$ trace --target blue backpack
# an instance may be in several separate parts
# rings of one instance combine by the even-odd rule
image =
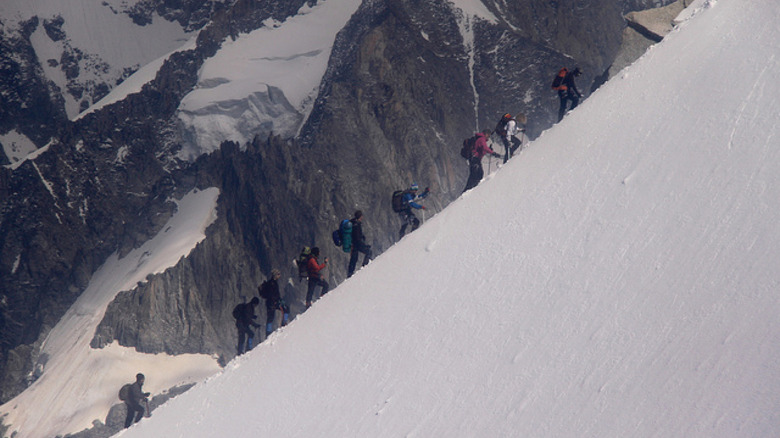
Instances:
[[[341,235],[341,230],[340,228],[335,230],[332,233],[332,239],[335,246],[340,247],[344,244],[343,243]]]

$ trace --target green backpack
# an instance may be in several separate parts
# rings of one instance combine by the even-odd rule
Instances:
[[[340,227],[342,243],[343,250],[348,253],[351,251],[352,243],[352,222],[348,219],[344,219],[341,223]]]

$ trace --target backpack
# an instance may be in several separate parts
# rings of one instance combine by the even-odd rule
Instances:
[[[130,390],[132,385],[132,383],[127,383],[121,387],[118,394],[118,398],[122,401],[127,401],[129,397]]]
[[[266,281],[262,283],[260,287],[258,288],[259,296],[265,300],[267,300],[271,299],[271,288],[269,282],[269,280],[266,280]]]
[[[512,120],[512,115],[508,114],[504,114],[497,124],[494,130],[494,133],[501,137],[505,137],[507,133],[506,131],[506,127],[509,121]]]
[[[569,71],[564,67],[558,73],[553,80],[551,87],[554,90],[566,90],[567,88],[563,83],[565,78]]]
[[[298,257],[294,260],[298,268],[299,278],[300,279],[308,278],[308,272],[307,268],[308,262],[311,256],[311,251],[310,247],[306,246],[302,250]]]
[[[243,304],[239,304],[235,306],[232,312],[232,315],[234,319],[239,320],[241,317],[242,308]]]
[[[341,235],[342,244],[344,252],[350,252],[352,245],[352,222],[348,219],[346,219],[341,222],[339,230]]]
[[[463,145],[460,152],[461,157],[465,159],[470,160],[474,155],[476,144],[477,136],[475,135],[468,138],[463,141]]]
[[[392,195],[392,207],[393,211],[399,213],[404,211],[404,207],[403,196],[405,194],[405,190],[395,190]]]
[[[333,242],[337,247],[341,247],[343,244],[340,227],[332,232],[332,238]]]

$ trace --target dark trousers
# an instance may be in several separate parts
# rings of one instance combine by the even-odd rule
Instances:
[[[513,136],[511,138],[511,142],[504,137],[501,137],[502,142],[505,150],[505,153],[503,162],[506,163],[508,159],[512,157],[516,151],[521,145],[521,140]]]
[[[325,295],[328,291],[329,286],[327,282],[323,278],[318,278],[310,277],[308,281],[308,286],[306,300],[306,304],[307,306],[311,304],[315,288],[320,285],[321,290],[320,294],[321,296]]]
[[[364,243],[353,243],[348,268],[347,278],[351,277],[354,273],[360,253],[363,253],[364,255],[362,266],[364,266],[368,264],[371,258],[371,246]]]
[[[483,177],[484,173],[481,162],[481,159],[473,158],[469,161],[469,175],[466,186],[463,191],[463,193],[477,186]]]
[[[560,101],[559,116],[558,120],[561,121],[567,111],[567,104],[569,100],[573,101],[569,110],[573,110],[577,107],[579,100],[579,96],[570,90],[559,90],[558,92]]]
[[[400,234],[399,238],[403,238],[404,235],[408,226],[411,225],[411,230],[410,232],[415,230],[419,227],[420,223],[419,219],[415,215],[410,209],[400,213],[403,223],[399,233]]]
[[[139,404],[130,402],[125,402],[127,409],[127,413],[125,423],[125,428],[129,428],[134,422],[140,421],[144,414],[144,407]],[[135,421],[132,420],[135,415]]]
[[[254,333],[250,326],[237,322],[236,325],[238,333],[237,354],[240,355],[247,351],[251,350],[253,346]],[[246,346],[244,345],[246,340]]]
[[[267,313],[266,322],[266,337],[270,335],[273,331],[273,327],[275,320],[276,310],[282,310],[282,319],[281,326],[285,326],[289,319],[289,308],[284,301],[271,302],[270,300],[266,300],[266,309]]]

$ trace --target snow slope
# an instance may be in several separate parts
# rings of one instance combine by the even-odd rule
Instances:
[[[328,0],[312,6],[304,5],[296,16],[289,18],[283,23],[269,21],[264,27],[240,36],[234,41],[225,41],[216,55],[206,61],[199,72],[198,86],[181,101],[178,114],[186,146],[180,153],[181,158],[194,159],[201,154],[215,151],[223,141],[235,141],[241,144],[251,141],[256,134],[272,132],[286,136],[294,136],[311,109],[325,71],[336,36],[360,5],[361,0]]]
[[[708,0],[693,17],[508,164],[351,278],[266,342],[121,435],[125,437],[257,437],[537,436],[541,437],[780,437],[780,212],[780,118],[773,101],[780,91],[770,74],[780,68],[779,3],[774,0]]]
[[[41,353],[42,358],[48,357],[40,377],[24,392],[0,407],[0,417],[4,425],[11,425],[8,433],[16,432],[18,437],[52,437],[58,434],[78,432],[93,425],[94,420],[104,420],[111,406],[117,402],[117,389],[125,383],[134,381],[135,374],[141,372],[156,376],[154,381],[147,384],[144,389],[157,394],[176,385],[199,381],[219,370],[216,359],[206,355],[181,355],[177,356],[145,354],[114,344],[102,349],[91,349],[90,343],[107,307],[120,291],[131,290],[150,275],[161,272],[174,265],[205,237],[204,230],[215,218],[216,201],[219,193],[217,189],[192,192],[177,202],[178,210],[158,235],[120,260],[114,253],[93,276],[87,288],[46,338]]]

